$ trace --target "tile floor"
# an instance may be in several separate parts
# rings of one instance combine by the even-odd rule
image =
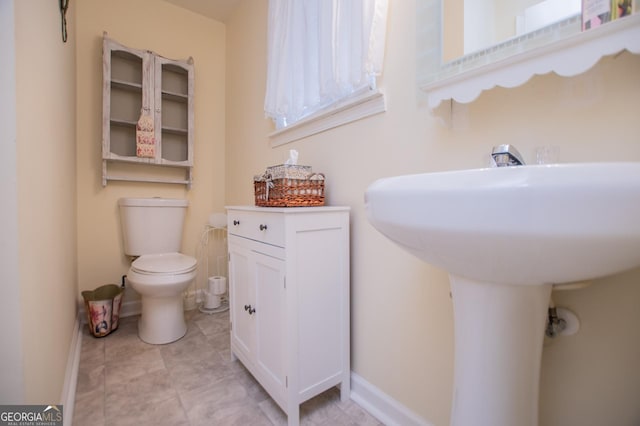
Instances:
[[[179,341],[166,345],[148,345],[137,337],[137,317],[123,318],[118,330],[103,338],[94,338],[84,326],[73,422],[76,426],[90,425],[171,425],[240,425],[244,426],[265,425],[287,425],[286,416],[275,403],[239,362],[230,360],[228,312],[206,315],[195,310],[186,312],[189,332]],[[301,424],[329,426],[350,425],[382,425],[353,401],[341,402],[338,389],[334,388],[304,403],[301,407]]]

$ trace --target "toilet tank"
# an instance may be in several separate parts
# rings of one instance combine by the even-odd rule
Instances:
[[[132,256],[138,256],[146,254],[153,254],[175,252],[179,252],[181,247],[183,227],[188,201],[181,199],[155,198],[120,198],[118,202],[122,228],[125,254]]]

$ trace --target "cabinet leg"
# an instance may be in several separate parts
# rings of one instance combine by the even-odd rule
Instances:
[[[341,402],[345,402],[349,400],[350,398],[350,382],[349,378],[343,380],[340,384],[340,398]]]
[[[300,422],[300,413],[299,404],[289,403],[287,416],[288,416],[288,426],[299,426]]]

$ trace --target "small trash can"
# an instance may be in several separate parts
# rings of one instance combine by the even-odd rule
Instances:
[[[89,328],[92,334],[96,337],[102,337],[117,329],[119,324],[119,317],[123,294],[124,289],[117,285],[113,284],[109,284],[98,287],[92,291],[84,291],[81,293],[84,299]]]

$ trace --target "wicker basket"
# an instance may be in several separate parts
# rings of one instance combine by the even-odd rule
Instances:
[[[321,173],[313,173],[304,178],[280,178],[272,179],[270,174],[267,174],[254,178],[255,205],[266,207],[294,207],[323,206],[325,197],[324,184],[324,175]]]

